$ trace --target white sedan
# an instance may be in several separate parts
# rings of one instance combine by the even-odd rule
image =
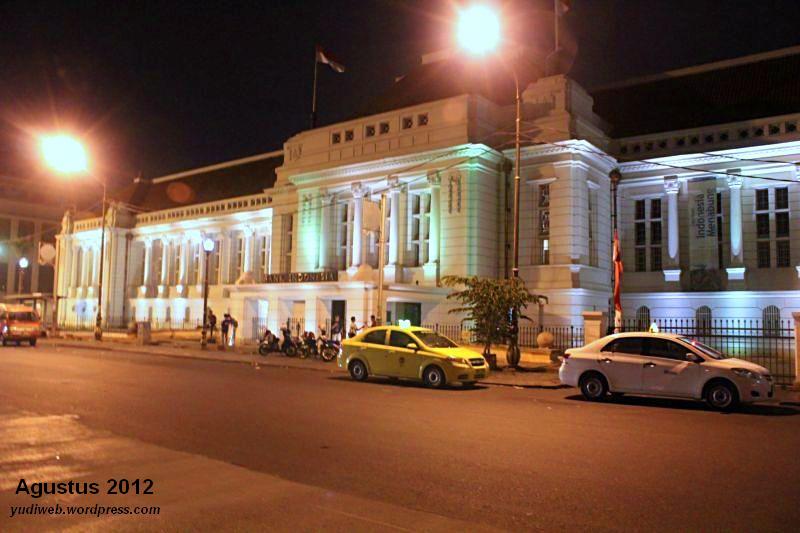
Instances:
[[[581,347],[565,351],[559,373],[562,384],[579,387],[584,397],[595,402],[609,395],[631,394],[704,400],[715,410],[731,410],[739,404],[771,400],[774,394],[773,379],[764,367],[741,359],[727,358],[712,348],[684,336],[659,333],[622,333],[608,336]]]

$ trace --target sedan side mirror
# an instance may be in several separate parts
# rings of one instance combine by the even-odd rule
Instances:
[[[409,349],[416,351],[419,349],[418,345],[415,343],[411,343],[407,344],[406,348]]]
[[[703,362],[703,359],[696,354],[692,352],[688,352],[685,357],[687,361],[695,363],[699,363]]]

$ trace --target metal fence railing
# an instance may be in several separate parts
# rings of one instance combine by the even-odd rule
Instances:
[[[181,320],[163,319],[152,319],[150,322],[152,331],[177,331],[202,330],[203,323],[202,319]],[[90,331],[94,330],[96,321],[95,317],[80,316],[82,317],[75,317],[61,318],[58,322],[58,329],[64,331]],[[103,331],[135,331],[135,321],[130,318],[123,320],[122,317],[103,317]],[[216,327],[219,328],[219,322]]]
[[[778,384],[788,385],[793,383],[795,374],[794,364],[795,338],[792,320],[723,319],[697,320],[698,319],[657,319],[649,323],[635,319],[623,321],[623,331],[648,331],[654,322],[660,332],[679,334],[706,344],[728,356],[747,360],[768,368]]]
[[[549,332],[553,337],[553,343],[552,348],[559,350],[564,350],[575,347],[581,347],[584,343],[584,327],[570,325],[566,326],[544,326],[520,326],[519,331],[519,345],[523,347],[538,348],[537,337],[541,332]],[[476,343],[477,339],[471,325],[467,324],[424,324],[423,327],[429,328],[458,342]]]

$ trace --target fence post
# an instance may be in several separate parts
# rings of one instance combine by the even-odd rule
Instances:
[[[795,371],[793,388],[800,389],[800,312],[792,312],[792,315],[794,323],[794,344]]]
[[[607,313],[603,311],[585,311],[582,313],[584,321],[584,345],[588,344],[605,336],[607,325]]]

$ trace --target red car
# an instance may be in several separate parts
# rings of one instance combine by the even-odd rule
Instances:
[[[42,335],[42,329],[41,320],[37,312],[28,306],[0,304],[0,342],[3,346],[7,346],[9,342],[15,342],[18,347],[23,342],[28,342],[31,346],[35,346],[38,338]]]

